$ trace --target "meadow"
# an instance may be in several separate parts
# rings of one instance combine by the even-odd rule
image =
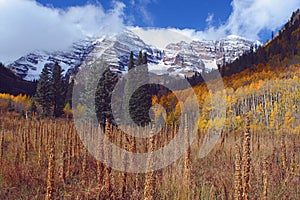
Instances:
[[[0,199],[7,199],[298,199],[300,195],[300,160],[299,153],[300,135],[279,130],[274,133],[262,132],[251,129],[248,118],[244,119],[245,127],[243,131],[233,132],[227,135],[223,135],[211,152],[203,158],[199,158],[199,150],[206,134],[198,130],[197,139],[190,147],[182,157],[167,167],[160,170],[149,172],[145,174],[130,173],[114,170],[98,161],[85,148],[77,134],[73,121],[61,118],[53,120],[49,119],[39,120],[19,119],[15,113],[1,111],[0,120]],[[176,133],[176,126],[167,126],[156,136],[144,141],[137,141],[107,123],[105,129],[105,134],[109,136],[111,141],[133,152],[142,151],[152,151],[168,143]],[[103,153],[109,155],[109,151]],[[133,129],[128,131],[138,131]]]

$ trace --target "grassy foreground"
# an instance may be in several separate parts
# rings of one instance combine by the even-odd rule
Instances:
[[[95,159],[87,151],[77,135],[73,122],[64,119],[50,120],[18,120],[14,114],[2,112],[0,118],[0,199],[299,199],[300,193],[300,153],[300,135],[287,133],[282,131],[270,134],[266,132],[252,131],[247,125],[245,131],[223,135],[218,143],[210,153],[205,158],[199,158],[199,150],[205,135],[198,131],[197,139],[182,157],[171,165],[161,170],[144,174],[125,173],[111,169]],[[146,141],[136,141],[110,126],[106,126],[106,133],[113,142],[130,151],[151,151],[167,144],[176,133],[172,127],[162,130],[158,136]]]

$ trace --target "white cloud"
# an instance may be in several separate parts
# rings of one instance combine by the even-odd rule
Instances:
[[[140,12],[142,15],[142,19],[144,22],[145,23],[152,26],[154,23],[153,17],[151,13],[149,12],[148,11],[146,7],[144,6],[139,6],[138,8]]]
[[[235,34],[254,39],[259,39],[258,35],[261,31],[265,29],[269,30],[273,30],[278,28],[286,22],[290,17],[293,11],[300,7],[300,1],[298,0],[242,0],[233,0],[231,4],[233,9],[233,11],[230,16],[226,24],[218,28],[231,34]]]
[[[214,40],[221,39],[230,35],[236,35],[255,40],[260,40],[259,35],[262,31],[267,30],[271,31],[279,28],[288,21],[293,11],[300,7],[300,0],[288,0],[284,1],[280,0],[233,0],[231,4],[232,6],[232,13],[225,23],[218,26],[213,26],[214,14],[209,13],[206,20],[207,26],[206,30],[184,29],[184,30],[173,28],[155,28],[147,29],[135,28],[134,31],[143,39],[151,44],[155,44],[159,47],[165,47],[168,41],[174,40],[173,43],[181,39],[185,41],[201,39]],[[152,38],[154,34],[156,38]]]
[[[119,31],[124,27],[123,22],[123,13],[124,3],[115,2],[113,10],[105,11],[101,5],[87,5],[80,7],[71,7],[66,10],[43,6],[32,0],[0,0],[0,42],[1,46],[0,51],[0,61],[7,62],[14,60],[27,53],[40,49],[48,51],[55,50],[62,50],[67,48],[74,42],[88,35],[91,36],[99,36]]]
[[[195,34],[200,37],[204,37],[214,39],[220,38],[225,36],[231,34],[237,35],[252,39],[259,39],[259,33],[264,30],[274,30],[278,28],[288,21],[293,11],[300,7],[300,0],[288,0],[284,1],[280,0],[233,0],[231,4],[233,10],[231,14],[226,23],[221,25],[218,27],[213,27],[209,25],[205,31],[200,31]],[[208,19],[208,23],[210,22]]]
[[[214,19],[214,14],[209,13],[207,18],[206,19],[206,23],[209,25],[207,26],[211,26],[212,23]]]
[[[157,3],[157,0],[130,0],[130,4],[133,10],[138,13],[139,16],[136,17],[141,17],[142,21],[146,24],[152,26],[154,23],[154,18],[153,14],[149,12],[147,8],[149,4],[153,3]],[[129,22],[132,26],[134,24],[135,18],[133,15],[130,15]]]
[[[133,6],[135,5],[135,0],[130,0],[130,5]]]

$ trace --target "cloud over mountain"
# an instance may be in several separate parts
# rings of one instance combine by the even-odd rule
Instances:
[[[5,62],[12,61],[26,54],[36,50],[44,50],[49,51],[66,49],[74,42],[87,36],[98,36],[109,35],[120,31],[127,25],[124,21],[134,26],[134,16],[130,16],[130,13],[125,13],[125,4],[117,1],[113,1],[113,8],[109,10],[104,10],[100,3],[96,4],[88,4],[84,6],[71,7],[62,9],[42,5],[33,0],[0,0],[0,42],[1,46],[0,51],[0,61]],[[175,40],[182,38],[195,39],[210,39],[214,40],[222,38],[232,34],[242,36],[251,39],[260,39],[259,34],[263,31],[269,31],[277,29],[287,21],[293,11],[300,7],[300,0],[231,0],[232,11],[227,21],[217,26],[213,25],[214,17],[214,13],[209,13],[206,22],[208,27],[204,30],[187,29],[181,30],[174,27],[171,31],[178,33]],[[128,6],[139,8],[143,15],[145,20],[152,23],[151,18],[155,13],[148,12],[147,7],[150,3],[160,3],[156,0],[131,0]],[[168,41],[161,41],[160,44],[169,43],[170,38],[162,34],[168,33],[169,29],[161,28],[153,28],[148,36],[154,35],[153,30],[157,31],[159,38],[164,38]]]
[[[189,33],[191,37],[194,37],[200,39],[210,39],[214,40],[218,39],[223,38],[229,35],[236,35],[248,38],[254,40],[259,40],[259,34],[263,31],[267,30],[271,32],[272,31],[281,27],[290,17],[293,11],[300,7],[300,0],[288,0],[284,1],[280,0],[233,0],[231,3],[232,11],[229,17],[226,22],[218,26],[213,26],[212,23],[214,15],[210,13],[206,21],[207,23],[207,28],[204,30],[195,31],[197,30],[184,30],[183,34]]]
[[[246,37],[254,39],[259,39],[258,35],[261,31],[265,29],[270,30],[274,30],[282,25],[290,18],[291,14],[295,10],[300,7],[300,0],[288,0],[284,1],[280,0],[233,0],[231,4],[233,9],[233,11],[230,16],[226,24],[218,28],[232,34],[240,35]]]
[[[0,0],[0,42],[1,46],[0,53],[0,61],[6,62],[17,58],[25,54],[35,50],[44,50],[48,51],[57,50],[62,50],[67,48],[74,42],[86,36],[101,36],[113,32],[117,32],[121,30],[123,26],[123,9],[125,5],[119,2],[115,2],[113,9],[106,11],[103,9],[101,5],[87,5],[79,7],[70,7],[65,10],[44,6],[32,0]]]

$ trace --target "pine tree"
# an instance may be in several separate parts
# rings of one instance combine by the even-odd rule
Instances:
[[[134,62],[133,53],[131,50],[129,61],[128,67],[128,71],[129,71],[134,68]]]
[[[42,116],[44,117],[50,116],[51,112],[52,100],[52,86],[50,78],[50,73],[48,69],[48,65],[46,63],[45,65],[40,76],[40,78],[37,85],[36,99],[38,103],[42,106]]]
[[[65,99],[66,91],[65,93],[66,86],[65,82],[63,78],[63,71],[59,64],[57,63],[55,63],[54,67],[53,67],[51,83],[52,83],[53,95],[53,99],[52,99],[54,107],[53,114],[54,117],[58,117],[62,115],[63,113],[63,109],[65,105]]]
[[[149,114],[149,110],[152,104],[152,98],[151,100],[152,95],[150,93],[150,87],[148,84],[149,80],[148,73],[147,58],[147,54],[140,51],[134,66],[133,54],[131,51],[128,67],[128,71],[127,78],[124,90],[124,100],[123,102],[124,120],[128,124],[131,118],[135,124],[143,126],[147,125],[151,120]],[[134,91],[133,91],[136,85],[141,86]]]
[[[98,83],[98,84],[95,96],[95,108],[98,121],[103,127],[105,124],[106,118],[110,124],[115,124],[114,120],[111,107],[112,92],[118,80],[118,78],[117,74],[112,72],[109,67],[107,68],[100,79]]]
[[[137,90],[133,93],[129,102],[130,112],[130,114],[133,120],[136,124],[144,126],[148,124],[151,120],[149,116],[149,109],[151,108],[152,102],[152,96],[150,93],[150,86],[148,85],[149,81],[148,72],[147,59],[147,55],[146,53],[142,54],[141,50],[138,57],[138,58],[136,62],[136,75],[137,75],[135,80],[136,84],[141,85]]]
[[[72,109],[72,96],[74,84],[74,79],[72,79],[70,83],[67,84],[66,94],[65,103],[65,104],[69,103]]]
[[[137,59],[135,64],[137,65],[135,66],[139,66],[143,64],[143,55],[141,50],[139,53],[139,55]]]
[[[147,54],[145,51],[142,58],[142,64],[145,64],[145,66],[148,62]]]
[[[10,112],[14,111],[14,106],[13,108],[12,100],[10,99],[8,99],[7,106],[7,110]]]
[[[124,89],[123,107],[124,117],[124,123],[129,123],[130,115],[128,103],[130,99],[130,95],[132,92],[133,87],[134,83],[134,77],[135,73],[134,64],[134,58],[132,50],[129,57],[128,70],[127,77]]]
[[[35,101],[32,101],[28,109],[28,114],[31,116],[35,115],[37,111],[37,107],[35,103]]]
[[[94,116],[96,118],[95,102],[97,86],[99,82],[99,80],[103,75],[104,72],[108,65],[103,59],[97,59],[92,63],[88,63],[88,64],[84,66],[89,70],[87,70],[82,74],[77,75],[76,80],[76,90],[74,90],[72,95],[73,97],[74,102],[72,102],[73,106],[73,109],[80,111],[81,115],[81,120],[86,122],[90,122],[91,119],[94,120]]]

